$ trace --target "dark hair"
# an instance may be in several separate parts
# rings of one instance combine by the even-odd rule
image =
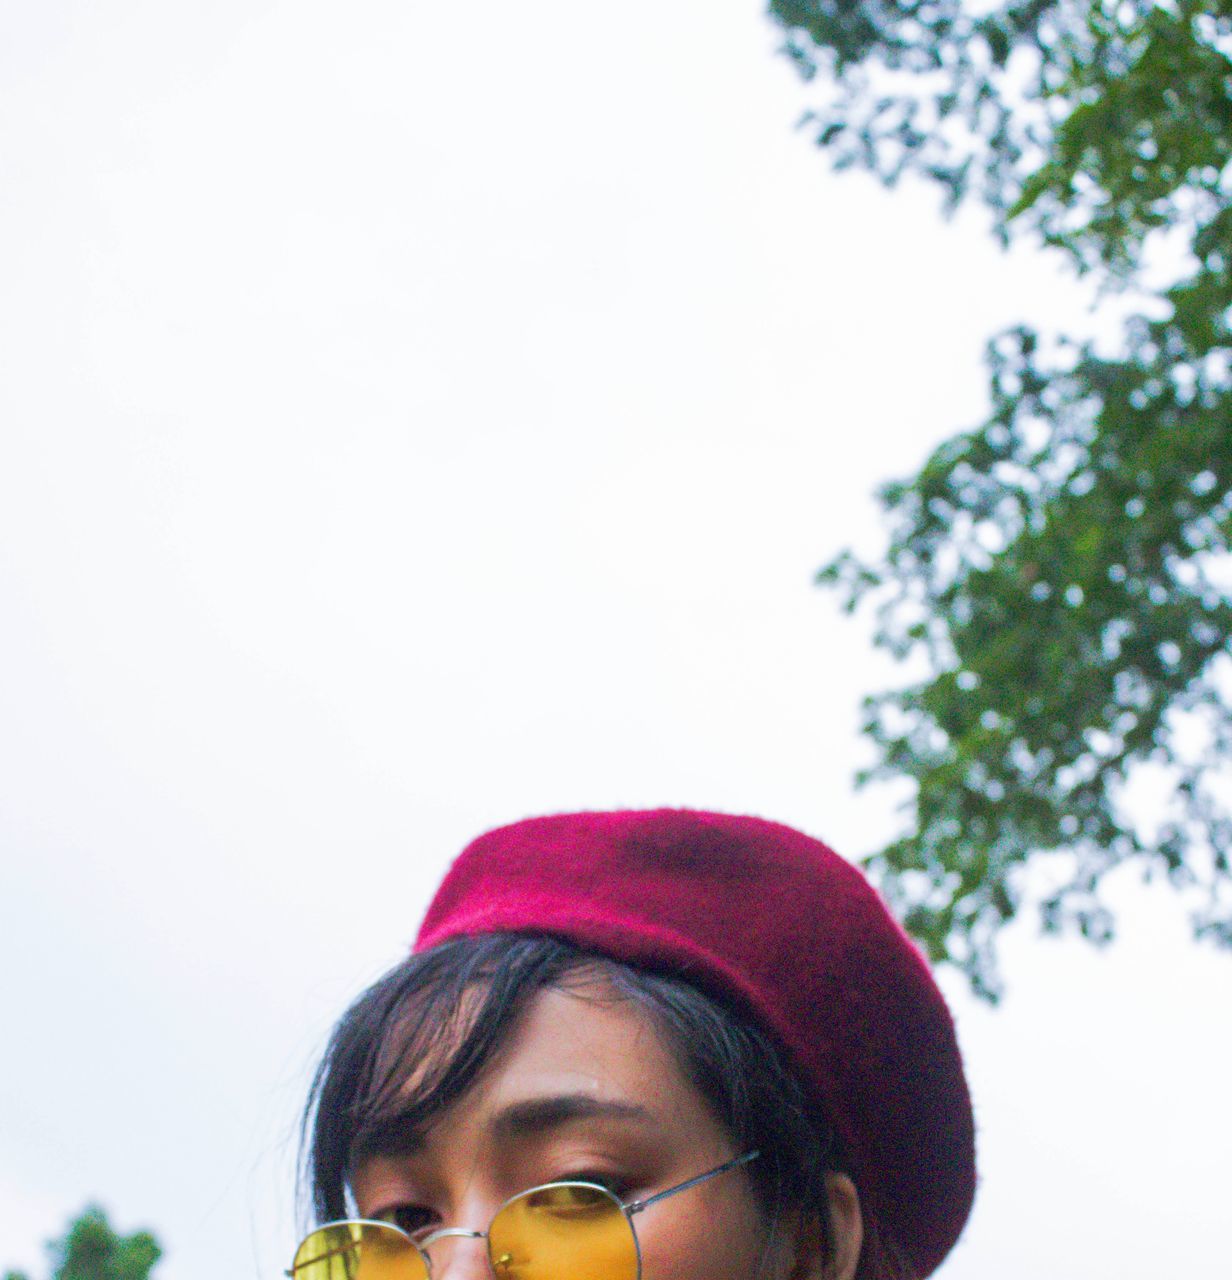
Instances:
[[[368,1148],[381,1148],[398,1133],[424,1127],[464,1095],[506,1040],[532,996],[548,987],[575,989],[600,980],[608,991],[646,1011],[686,1075],[731,1134],[738,1150],[759,1150],[763,1155],[746,1169],[768,1222],[790,1206],[808,1206],[818,1214],[828,1252],[830,1239],[825,1173],[842,1168],[836,1140],[828,1122],[784,1064],[783,1055],[766,1034],[718,997],[701,991],[682,977],[631,967],[549,937],[494,934],[454,940],[403,961],[367,990],[339,1020],[315,1077],[303,1121],[303,1183],[320,1222],[348,1216],[348,1174],[354,1159]],[[860,1275],[871,1280],[909,1275],[887,1257],[884,1264],[861,1265]],[[866,1239],[881,1256],[875,1225],[866,1222]]]

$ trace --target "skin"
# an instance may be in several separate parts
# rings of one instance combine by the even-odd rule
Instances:
[[[505,1199],[547,1181],[577,1179],[607,1184],[622,1201],[646,1197],[742,1155],[640,1010],[595,987],[544,991],[535,998],[511,1039],[472,1089],[428,1130],[357,1162],[350,1181],[359,1213],[364,1218],[387,1218],[413,1233],[447,1226],[484,1230]],[[804,1212],[768,1225],[743,1169],[735,1169],[646,1208],[634,1217],[643,1260],[643,1280],[853,1280],[861,1241],[861,1217],[856,1189],[846,1176],[832,1175],[828,1184],[836,1247],[828,1264],[822,1259],[817,1218]],[[492,1280],[483,1240],[445,1238],[430,1246],[434,1280]]]

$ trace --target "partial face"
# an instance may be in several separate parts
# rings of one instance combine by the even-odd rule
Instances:
[[[389,1219],[413,1234],[447,1226],[484,1231],[503,1201],[533,1186],[562,1179],[597,1182],[612,1189],[621,1202],[647,1197],[742,1155],[680,1069],[644,1014],[597,985],[575,991],[547,990],[536,996],[512,1039],[472,1089],[423,1135],[409,1135],[406,1147],[362,1158],[354,1171],[352,1185],[360,1217]],[[648,1207],[633,1218],[642,1250],[642,1280],[783,1280],[802,1274],[784,1246],[784,1233],[767,1229],[744,1170],[735,1169]],[[492,1280],[483,1240],[445,1237],[430,1246],[434,1280]]]

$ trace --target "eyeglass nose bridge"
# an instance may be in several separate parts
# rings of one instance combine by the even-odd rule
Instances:
[[[442,1228],[432,1232],[416,1242],[420,1250],[425,1250],[440,1239],[449,1238],[486,1239],[488,1232],[459,1228]]]
[[[425,1264],[425,1268],[429,1277],[433,1276],[432,1261],[427,1249],[440,1240],[449,1238],[462,1239],[487,1240],[488,1236],[487,1232],[461,1228],[446,1227],[436,1230],[419,1240],[415,1241],[415,1247]]]

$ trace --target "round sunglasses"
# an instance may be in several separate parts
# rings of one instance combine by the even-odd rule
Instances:
[[[751,1151],[649,1197],[623,1202],[605,1186],[584,1181],[558,1181],[527,1189],[504,1202],[494,1215],[487,1231],[443,1227],[415,1237],[390,1222],[360,1219],[331,1222],[312,1231],[300,1245],[285,1275],[293,1280],[431,1280],[430,1246],[443,1238],[485,1239],[490,1264],[496,1280],[641,1280],[641,1254],[632,1216],[653,1204],[757,1159],[759,1151]]]

